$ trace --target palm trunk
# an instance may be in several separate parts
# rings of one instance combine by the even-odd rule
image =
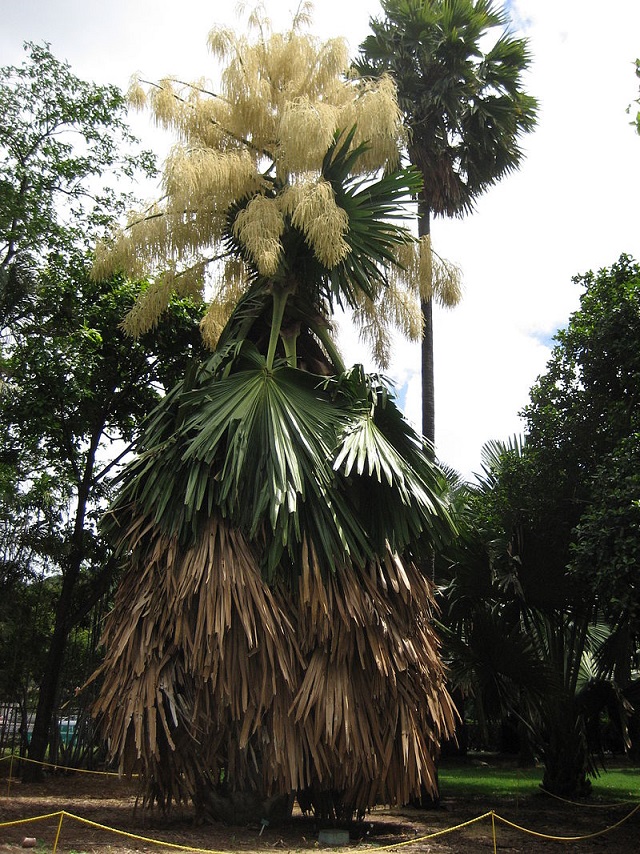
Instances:
[[[421,345],[422,397],[422,433],[429,441],[434,448],[435,444],[435,398],[434,375],[433,333],[432,316],[432,299],[421,303],[423,319],[423,337]]]
[[[556,796],[567,798],[576,798],[588,796],[591,791],[591,784],[587,776],[588,762],[588,753],[583,724],[576,710],[574,698],[566,695],[562,700],[556,702],[546,721],[547,732],[544,747],[544,772],[542,785],[545,790]]]
[[[433,322],[433,309],[432,298],[421,301],[421,307],[423,319],[423,335],[421,347],[421,376],[422,398],[422,433],[434,447],[435,445],[435,398],[434,375]],[[426,202],[421,198],[418,209],[418,232],[420,238],[430,235],[430,211]]]

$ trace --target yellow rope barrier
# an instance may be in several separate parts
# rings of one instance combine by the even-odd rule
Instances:
[[[40,761],[17,755],[11,754],[11,755],[0,758],[0,762],[7,759],[13,760],[14,758],[19,761],[39,765],[61,771],[67,771],[82,774],[120,777],[121,775],[116,772],[100,771],[78,768],[45,761]]]
[[[379,847],[368,849],[369,852],[383,851],[415,844],[454,832],[490,817],[492,826],[492,837],[494,854],[497,852],[496,820],[513,829],[535,837],[551,841],[564,842],[578,842],[602,836],[621,826],[640,810],[640,803],[634,809],[616,823],[593,833],[577,836],[560,836],[538,832],[521,826],[491,811],[457,825],[425,835]],[[6,828],[12,826],[59,818],[52,854],[56,854],[64,817],[71,819],[96,829],[145,843],[197,854],[230,854],[230,852],[213,849],[207,849],[160,840],[107,826],[63,810],[54,813],[1,823],[0,828]]]
[[[61,811],[58,826],[52,850],[52,854],[56,854],[57,850],[58,843],[61,833],[63,820],[65,813],[64,811]]]
[[[593,833],[577,836],[559,836],[531,830],[515,823],[491,811],[452,827],[403,841],[368,849],[371,852],[388,850],[418,843],[451,833],[474,824],[489,817],[491,817],[494,854],[497,852],[496,820],[513,829],[541,839],[562,842],[577,842],[601,836],[621,826],[640,810],[639,803],[629,813],[616,823]],[[52,854],[56,854],[58,844],[61,833],[63,820],[65,816],[82,824],[134,840],[167,848],[199,854],[230,854],[216,849],[206,849],[159,840],[110,827],[65,811],[59,811],[54,813],[0,823],[0,829],[13,826],[58,818],[59,820]]]
[[[637,802],[634,800],[619,801],[612,804],[591,803],[576,801],[564,798],[547,790],[540,784],[540,790],[547,796],[563,803],[569,804],[574,806],[585,807],[592,809],[610,809],[621,806]]]
[[[79,822],[101,830],[108,831],[127,838],[139,841],[157,845],[177,850],[192,852],[199,854],[229,854],[229,852],[218,851],[213,849],[205,849],[157,840],[125,831],[117,830],[87,819],[65,812],[66,816]]]
[[[568,842],[581,841],[601,836],[612,831],[620,826],[630,819],[634,814],[640,810],[640,804],[638,804],[628,814],[616,823],[596,832],[580,836],[564,837],[545,834],[525,828],[504,818],[495,813],[495,817],[504,824],[529,835],[549,840]]]
[[[8,777],[7,786],[7,795],[10,795],[12,779],[13,779],[13,764],[14,754],[12,753],[10,757],[9,773]]]
[[[40,821],[56,818],[61,815],[61,811],[56,811],[55,813],[32,817],[9,821],[0,823],[0,828],[15,826]]]
[[[595,832],[577,836],[559,836],[532,830],[509,820],[492,810],[477,817],[448,828],[418,837],[368,849],[368,852],[385,851],[415,844],[457,831],[490,817],[494,854],[497,854],[496,820],[513,829],[537,838],[560,842],[579,842],[605,835],[621,826],[640,810],[640,802],[626,815],[614,824]],[[214,849],[206,849],[159,840],[110,827],[62,810],[48,814],[5,822],[0,822],[0,828],[4,828],[57,818],[59,819],[52,854],[56,854],[64,816],[68,818],[97,829],[142,842],[196,854],[231,854]]]
[[[400,842],[392,843],[385,846],[379,846],[367,850],[371,852],[383,851],[411,845],[456,831],[476,823],[490,816],[492,812],[488,812],[473,819],[464,822],[452,827],[441,830],[422,836]]]

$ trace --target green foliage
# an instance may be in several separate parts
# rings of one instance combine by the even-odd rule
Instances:
[[[6,688],[15,677],[14,690],[23,696],[39,683],[38,709],[31,746],[35,758],[43,758],[71,629],[83,625],[89,610],[110,588],[117,566],[95,524],[110,495],[111,483],[139,423],[196,352],[198,311],[187,300],[177,304],[170,335],[166,323],[137,342],[127,340],[119,324],[134,300],[134,286],[120,276],[97,282],[90,277],[90,248],[99,232],[129,205],[129,197],[116,189],[118,180],[153,171],[151,156],[127,151],[135,142],[125,125],[125,101],[117,88],[82,82],[44,46],[27,44],[28,58],[22,66],[0,68],[0,105],[4,119],[0,134],[0,329],[2,334],[0,412],[4,430],[0,461],[0,584],[8,607],[0,615],[0,631],[25,653],[18,669],[9,655],[0,662],[0,679]],[[83,643],[77,634],[66,664],[77,664]],[[77,672],[67,666],[68,676],[77,684]]]
[[[503,684],[514,666],[512,659],[522,655],[521,686],[486,709],[515,708],[528,696],[533,702],[526,713],[522,704],[519,710],[535,734],[545,760],[545,787],[558,794],[584,794],[590,787],[585,774],[597,772],[589,753],[598,749],[597,718],[604,707],[617,723],[623,743],[627,711],[619,691],[630,684],[638,634],[638,586],[635,579],[638,557],[638,420],[636,403],[640,392],[640,267],[624,255],[610,268],[574,279],[583,289],[580,309],[573,314],[566,329],[559,332],[547,370],[531,389],[531,401],[524,412],[528,429],[525,444],[491,445],[485,455],[485,476],[467,502],[470,531],[463,537],[445,594],[444,617],[454,635],[452,672],[467,689],[473,687],[484,699],[487,685]],[[527,689],[532,656],[547,670],[548,690],[536,696]],[[509,647],[509,655],[491,653],[500,649],[500,632]]]
[[[46,663],[47,643],[52,629],[53,609],[58,590],[55,581],[41,577],[8,576],[6,563],[0,562],[0,695],[4,701],[33,705],[36,686]],[[33,576],[35,567],[31,564],[29,568]]]
[[[571,566],[578,576],[588,578],[597,593],[600,608],[612,622],[628,621],[636,633],[640,627],[640,592],[637,569],[640,557],[640,432],[621,440],[616,448],[597,468],[591,491],[590,502],[580,519],[571,548]]]
[[[82,619],[89,607],[109,589],[113,574],[107,546],[98,534],[95,524],[109,497],[120,459],[133,439],[139,423],[155,404],[162,389],[196,352],[191,343],[198,345],[197,310],[184,303],[178,304],[170,336],[167,331],[172,314],[161,324],[157,342],[151,333],[136,343],[126,338],[119,326],[123,313],[132,306],[137,287],[121,278],[96,283],[89,275],[90,262],[77,255],[70,264],[59,258],[39,275],[35,293],[28,299],[29,313],[15,326],[10,350],[4,361],[7,381],[0,398],[0,416],[5,429],[2,448],[0,511],[0,582],[7,607],[0,622],[22,651],[23,678],[15,681],[16,691],[38,681],[45,668],[44,657],[53,625],[56,602],[61,592],[59,579],[69,573],[77,575],[64,619],[68,630]],[[7,660],[0,664],[2,683],[11,684],[14,664]],[[43,600],[38,592],[44,584],[50,595]],[[173,353],[166,350],[169,337]]]
[[[373,299],[380,287],[387,284],[387,268],[397,264],[394,248],[411,240],[405,225],[399,224],[405,213],[403,206],[410,196],[420,191],[422,183],[419,173],[412,168],[395,170],[374,181],[359,179],[349,174],[354,165],[366,150],[366,144],[349,151],[356,128],[337,138],[324,159],[322,173],[334,190],[337,204],[346,211],[349,219],[349,228],[345,238],[351,251],[331,274],[331,280],[340,305],[344,299],[352,308],[358,308],[357,290]]]
[[[614,622],[617,614],[638,618],[638,591],[629,568],[637,549],[636,471],[638,422],[637,405],[640,383],[640,266],[626,255],[610,268],[575,278],[584,289],[579,310],[571,317],[568,327],[556,335],[557,343],[545,374],[531,391],[531,404],[525,409],[532,470],[536,471],[535,492],[540,503],[547,507],[546,534],[557,538],[565,564],[575,564],[574,578],[597,594],[597,605]]]
[[[58,256],[40,275],[36,291],[29,301],[29,314],[14,331],[11,349],[5,360],[8,381],[1,403],[5,423],[11,425],[10,440],[4,448],[37,450],[40,462],[50,473],[58,471],[61,478],[76,483],[82,467],[79,461],[86,450],[83,440],[104,429],[104,440],[111,444],[118,438],[130,443],[139,422],[154,404],[164,383],[167,359],[166,344],[160,356],[152,334],[137,342],[127,339],[120,327],[122,316],[132,305],[138,286],[118,276],[107,282],[94,282],[90,276],[90,260],[78,255],[71,262]],[[173,371],[181,370],[189,353],[198,313],[192,306],[188,320],[185,316],[188,304],[177,305],[178,329],[171,323],[174,351]],[[161,327],[158,338],[167,337],[168,320]]]
[[[399,246],[412,243],[413,239],[403,220],[406,214],[405,204],[422,187],[421,177],[414,168],[396,169],[383,176],[363,178],[354,168],[366,153],[367,145],[352,147],[355,131],[353,127],[349,132],[337,133],[322,162],[320,177],[331,185],[336,205],[347,214],[348,224],[344,239],[350,250],[345,258],[333,266],[328,266],[319,259],[312,244],[299,225],[293,224],[291,216],[285,217],[285,228],[281,239],[284,250],[276,271],[268,277],[260,275],[254,261],[241,241],[233,235],[233,224],[239,211],[234,207],[230,215],[226,246],[232,253],[243,258],[249,269],[251,278],[267,284],[269,304],[273,289],[290,289],[306,321],[332,313],[335,306],[357,308],[365,297],[378,299],[388,285],[390,269],[399,267],[395,252]],[[272,188],[264,194],[268,198],[276,198],[291,181],[288,177],[284,181],[268,178]],[[247,297],[254,300],[258,295],[255,288]]]
[[[265,577],[297,577],[306,550],[312,548],[321,566],[332,571],[343,564],[346,556],[361,567],[390,548],[401,553],[415,547],[424,533],[433,542],[451,531],[448,513],[439,496],[446,488],[435,467],[423,455],[418,437],[411,432],[379,378],[365,376],[360,366],[327,380],[279,361],[269,370],[263,355],[249,341],[217,352],[193,379],[189,378],[164,398],[149,421],[142,443],[144,451],[128,469],[124,486],[108,519],[111,527],[126,529],[129,514],[142,512],[169,534],[180,534],[183,542],[197,536],[200,524],[216,508],[252,540],[260,539]]]
[[[519,504],[513,504],[508,485],[521,460],[522,446],[518,439],[508,443],[493,442],[483,448],[483,476],[475,486],[459,485],[456,490],[456,519],[460,534],[450,549],[437,559],[436,570],[439,579],[443,628],[452,685],[473,699],[475,715],[484,733],[486,725],[510,714],[529,721],[535,717],[543,701],[554,693],[554,676],[546,656],[541,649],[532,624],[529,597],[531,589],[523,564],[518,534],[517,511]],[[540,593],[534,586],[534,597]]]
[[[590,755],[598,750],[598,743],[590,738],[590,727],[611,698],[597,671],[588,668],[611,635],[607,626],[591,626],[593,596],[589,585],[558,563],[548,496],[539,499],[527,457],[527,446],[514,441],[509,445],[491,444],[485,452],[485,476],[467,498],[465,534],[453,552],[456,562],[446,570],[450,580],[443,590],[443,620],[447,626],[447,648],[451,658],[450,671],[455,684],[473,697],[475,713],[481,725],[488,721],[498,722],[508,713],[521,722],[521,740],[525,730],[535,751],[545,760],[544,786],[557,795],[574,796],[587,794],[590,786],[586,773],[598,773]]]
[[[568,445],[567,438],[569,433],[573,434],[576,453],[584,464],[591,463],[615,447],[620,437],[628,435],[636,417],[634,403],[640,371],[640,356],[635,345],[640,334],[640,267],[630,258],[624,255],[610,268],[576,277],[574,281],[584,289],[579,310],[572,315],[568,327],[557,334],[555,347],[545,375],[531,391],[531,404],[523,411],[527,421],[528,443],[534,447]]]
[[[640,110],[638,110],[636,114],[631,123],[635,127],[638,134],[640,134]],[[640,59],[635,59],[635,72],[637,77],[640,78]],[[629,105],[627,111],[630,115],[633,110],[633,105]],[[640,105],[640,97],[633,103]]]
[[[80,247],[88,248],[102,229],[129,204],[129,198],[116,190],[114,178],[119,174],[130,177],[137,171],[154,174],[153,159],[149,153],[131,154],[128,150],[135,141],[125,125],[126,104],[118,88],[84,82],[74,75],[67,64],[56,59],[47,45],[26,43],[27,60],[20,66],[0,67],[0,112],[4,118],[0,130],[0,317],[3,322],[17,310],[25,293],[30,290],[29,279],[34,269],[41,269],[51,251],[59,254]]]

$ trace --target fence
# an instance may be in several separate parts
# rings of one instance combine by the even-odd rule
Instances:
[[[93,768],[100,745],[97,741],[92,720],[86,708],[69,708],[55,715],[54,724],[51,730],[48,757],[50,762],[75,767]],[[35,718],[35,711],[26,709],[18,703],[0,702],[0,756],[9,753],[26,756]]]

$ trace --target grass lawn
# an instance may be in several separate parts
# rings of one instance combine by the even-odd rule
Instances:
[[[541,766],[530,768],[519,768],[513,763],[483,755],[479,758],[471,758],[466,762],[458,760],[443,760],[439,769],[440,788],[442,797],[470,798],[477,797],[524,798],[539,793],[544,770]],[[624,761],[615,761],[609,770],[602,771],[599,777],[593,779],[592,800],[615,803],[622,801],[640,802],[640,767],[627,765]]]

